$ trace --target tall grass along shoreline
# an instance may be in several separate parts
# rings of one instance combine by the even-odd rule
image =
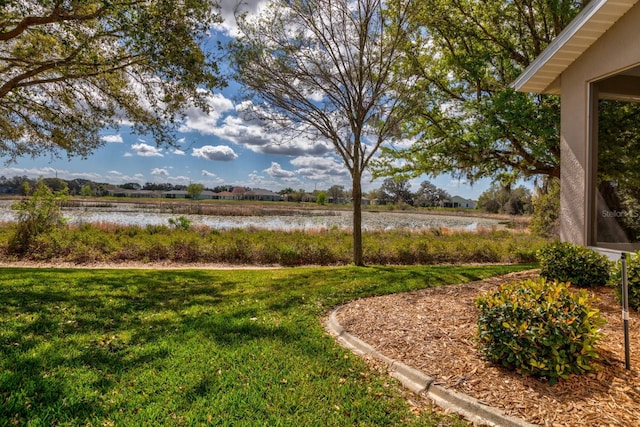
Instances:
[[[336,228],[300,231],[279,231],[248,228],[244,229],[218,230],[200,226],[196,227],[177,221],[172,225],[124,226],[112,224],[85,224],[57,229],[35,238],[27,252],[18,256],[9,252],[9,242],[15,230],[15,224],[0,225],[0,256],[7,261],[63,262],[80,264],[141,262],[206,263],[295,266],[308,265],[349,265],[352,255],[352,240],[350,232]],[[418,231],[396,230],[366,232],[363,239],[365,263],[379,265],[450,264],[462,263],[519,263],[535,261],[535,252],[548,240],[520,231],[482,229],[472,232],[465,232],[440,228]]]

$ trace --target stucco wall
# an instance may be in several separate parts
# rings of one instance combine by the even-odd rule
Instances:
[[[584,245],[590,244],[588,226],[590,192],[587,187],[590,167],[589,125],[590,106],[589,97],[590,83],[620,72],[632,66],[640,64],[640,4],[637,4],[628,12],[560,76],[561,95],[561,239]]]

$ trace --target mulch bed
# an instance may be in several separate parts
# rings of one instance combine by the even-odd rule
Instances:
[[[336,316],[345,330],[373,346],[384,355],[418,369],[436,379],[436,383],[466,394],[521,419],[546,426],[640,426],[640,315],[632,311],[630,320],[631,370],[625,370],[623,331],[620,305],[611,288],[602,287],[589,290],[598,298],[597,307],[608,323],[602,327],[603,337],[598,346],[600,358],[595,372],[571,377],[551,386],[544,380],[523,376],[488,363],[481,358],[474,339],[478,313],[473,300],[481,293],[496,289],[501,284],[536,277],[538,272],[529,271],[471,283],[353,301],[342,308]]]

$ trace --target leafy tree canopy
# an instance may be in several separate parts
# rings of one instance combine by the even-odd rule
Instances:
[[[190,198],[196,199],[201,195],[205,188],[203,184],[196,183],[192,183],[188,185],[186,190],[187,194]]]
[[[215,59],[201,47],[205,37],[213,24],[219,20],[216,0],[83,0],[5,0],[0,8],[0,154],[11,161],[20,156],[48,154],[59,156],[63,151],[69,156],[85,156],[104,143],[99,132],[106,128],[117,128],[123,124],[131,124],[133,132],[152,135],[158,144],[173,143],[175,126],[182,120],[184,107],[192,105],[207,110],[206,91],[222,85]]]
[[[410,189],[410,182],[406,179],[400,178],[396,179],[392,178],[388,178],[383,181],[381,188],[380,201],[384,203],[390,202],[395,204],[404,203],[412,205],[414,196]]]
[[[478,201],[478,208],[490,213],[496,213],[512,215],[520,215],[532,213],[533,208],[531,191],[522,185],[515,188],[494,183],[491,187],[480,195]]]
[[[518,93],[509,87],[516,78],[585,5],[588,1],[560,0],[543,2],[491,0],[437,0],[417,3],[411,17],[414,28],[408,33],[406,62],[398,62],[399,70],[409,76],[419,76],[423,102],[403,125],[419,141],[408,148],[396,151],[386,150],[386,160],[378,164],[378,174],[403,171],[418,174],[454,173],[473,180],[481,177],[501,175],[512,180],[515,176],[528,177],[539,175],[559,177],[559,97]],[[398,167],[398,159],[405,161]]]
[[[332,185],[327,191],[327,193],[328,197],[335,201],[339,199],[344,197],[345,193],[344,188],[344,186],[340,185]]]
[[[423,181],[415,195],[414,205],[424,207],[432,207],[441,206],[445,200],[451,199],[449,193],[428,181]]]

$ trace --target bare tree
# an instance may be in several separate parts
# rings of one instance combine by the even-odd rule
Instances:
[[[241,19],[239,25],[242,35],[231,49],[236,77],[251,93],[254,106],[268,116],[271,123],[285,129],[305,132],[330,141],[350,173],[353,191],[353,261],[355,265],[363,265],[361,206],[362,193],[361,182],[363,173],[383,143],[398,135],[399,125],[406,111],[406,106],[417,93],[412,90],[415,82],[403,80],[394,70],[403,50],[410,0],[272,0],[265,12],[255,19]]]

